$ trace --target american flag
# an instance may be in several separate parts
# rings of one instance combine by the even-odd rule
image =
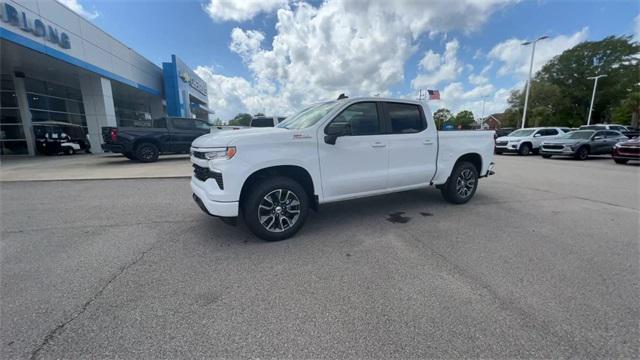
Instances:
[[[438,90],[427,90],[429,96],[429,100],[440,100],[440,94]]]

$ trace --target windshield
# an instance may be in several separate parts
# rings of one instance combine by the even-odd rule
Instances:
[[[309,127],[315,124],[334,108],[337,102],[333,101],[316,105],[309,107],[279,123],[276,127],[290,129],[301,129]]]
[[[574,131],[567,134],[563,136],[563,138],[568,139],[589,139],[594,133],[594,131],[588,131]]]
[[[536,130],[534,129],[519,129],[521,130],[517,130],[509,134],[508,136],[513,137],[523,137],[530,136]]]

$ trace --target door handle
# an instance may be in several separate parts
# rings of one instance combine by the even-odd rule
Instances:
[[[433,143],[433,141],[431,140],[424,140],[423,143],[425,145],[432,145]]]
[[[371,146],[375,148],[379,148],[386,147],[386,144],[380,142],[376,142],[371,145]]]

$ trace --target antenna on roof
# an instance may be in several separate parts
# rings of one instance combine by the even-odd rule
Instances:
[[[337,100],[346,99],[349,97],[347,96],[343,93],[342,93],[338,96]]]

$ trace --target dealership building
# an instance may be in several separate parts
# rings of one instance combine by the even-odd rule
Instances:
[[[166,116],[209,119],[207,84],[174,54],[161,67],[153,63],[63,5],[53,0],[36,0],[22,1],[0,0],[0,72],[1,76],[0,121],[0,146],[2,155],[32,155],[36,154],[33,126],[39,123],[67,123],[82,127],[91,144],[92,152],[101,152],[101,126],[150,126],[151,119]]]

